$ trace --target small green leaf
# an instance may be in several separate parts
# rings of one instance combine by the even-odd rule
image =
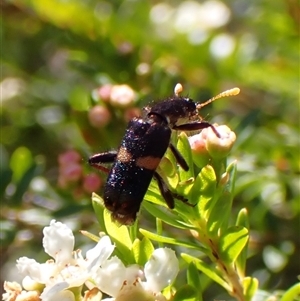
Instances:
[[[111,238],[116,245],[117,249],[122,255],[120,259],[127,263],[134,263],[134,258],[132,252],[131,253],[132,247],[132,243],[129,231],[126,225],[119,225],[111,219],[111,213],[106,210],[104,212],[104,220],[105,226],[107,233]]]
[[[174,227],[181,229],[195,229],[192,225],[180,220],[178,216],[174,213],[175,211],[173,210],[161,208],[148,202],[143,202],[143,208],[145,208],[149,213],[157,218],[161,219],[164,222]],[[146,198],[148,199],[147,195]]]
[[[93,192],[92,198],[92,202],[94,210],[96,214],[96,217],[100,225],[101,230],[107,233],[111,238],[116,245],[115,253],[119,255],[121,260],[125,263],[133,263],[135,262],[131,251],[132,247],[132,242],[130,236],[129,230],[125,225],[121,226],[116,223],[112,221],[111,214],[104,206],[103,200],[100,196]]]
[[[221,259],[225,262],[229,263],[233,263],[239,255],[245,246],[248,240],[249,235],[248,234],[248,229],[245,228],[240,226],[235,226],[228,228],[227,231],[222,234],[219,241],[219,250]]]
[[[216,198],[216,202],[211,211],[207,224],[208,231],[213,235],[215,235],[220,232],[222,233],[227,227],[232,207],[233,197],[233,193],[235,181],[236,173],[236,162],[232,162],[227,168],[226,172],[222,176],[219,182],[218,188],[220,195]]]
[[[158,169],[158,173],[163,177],[169,188],[173,189],[171,190],[176,190],[179,180],[179,178],[177,170],[177,163],[174,158],[173,154],[171,153],[170,149],[168,149],[165,155],[162,159],[160,164],[159,165]]]
[[[232,196],[227,193],[228,192],[223,192],[223,193],[216,201],[209,215],[209,217],[207,223],[207,231],[213,236],[217,235],[220,231],[221,233],[227,228],[230,215],[232,206]]]
[[[106,232],[106,230],[104,220],[104,210],[106,210],[105,208],[103,199],[98,195],[95,193],[93,193],[92,196],[92,203],[94,211],[95,211],[96,217],[100,226],[100,228],[101,230]]]
[[[184,181],[194,177],[194,172],[192,155],[191,148],[189,143],[188,138],[185,132],[181,132],[178,136],[177,147],[178,150],[185,160],[189,167],[189,170],[187,171],[182,170],[184,169],[180,169],[180,181]]]
[[[208,166],[203,167],[201,171],[196,178],[193,186],[190,192],[189,198],[192,204],[197,204],[195,209],[198,209],[198,216],[203,219],[207,219],[209,213],[212,209],[214,205],[214,198],[216,191],[216,176],[214,171],[211,166],[207,165]]]
[[[146,195],[144,196],[144,200],[147,200],[152,203],[157,204],[162,206],[167,207],[167,205],[161,194],[157,185],[156,181],[152,180],[147,191]]]
[[[219,273],[221,273],[213,267],[210,266],[206,263],[200,259],[194,257],[188,254],[184,253],[181,254],[181,255],[184,260],[189,263],[193,262],[198,270],[202,271],[205,274],[215,282],[222,286],[224,288],[228,291],[232,290],[231,289],[229,285],[222,279]]]
[[[135,262],[141,266],[144,266],[145,264],[149,259],[154,250],[153,244],[151,242],[148,238],[144,237],[143,238],[142,240],[136,239],[133,243],[132,249],[135,260]]]
[[[16,183],[17,182],[24,176],[25,172],[29,169],[33,162],[32,154],[31,153],[29,149],[25,147],[18,147],[13,153],[10,160],[10,168],[12,169],[13,173],[13,179]]]
[[[68,99],[69,99],[69,103],[72,108],[73,109],[79,111],[87,111],[89,107],[89,96],[88,91],[87,91],[80,86],[76,85],[74,88],[71,92]]]
[[[197,289],[187,284],[185,285],[184,285],[178,289],[173,299],[173,301],[197,301],[199,300],[198,295],[198,293]]]
[[[193,262],[191,262],[188,267],[187,272],[187,283],[193,287],[197,290],[197,300],[202,301],[202,288],[200,279],[199,272]]]
[[[226,171],[228,175],[229,173],[229,179],[225,186],[226,187],[225,190],[229,192],[232,196],[234,195],[234,191],[236,179],[237,169],[237,165],[236,161],[235,161],[228,165]]]
[[[201,251],[206,254],[209,254],[208,250],[204,248],[199,246],[199,245],[188,242],[183,241],[173,238],[162,236],[146,230],[144,229],[140,229],[139,232],[149,239],[159,242],[167,244],[179,245],[180,246],[189,248],[196,249],[199,251]]]
[[[258,286],[259,284],[257,279],[255,278],[248,277],[244,278],[242,282],[243,288],[243,292],[245,297],[245,301],[251,301],[254,295],[258,288]],[[293,299],[289,299],[287,300],[291,300]]]
[[[239,274],[242,279],[245,275],[246,262],[247,258],[247,254],[248,248],[247,249],[248,244],[248,240],[245,246],[238,257],[236,261],[236,266]],[[242,209],[241,209],[238,215],[236,223],[237,226],[241,226],[246,228],[249,229],[249,219],[247,210],[244,208]]]
[[[298,301],[300,300],[300,283],[298,283],[286,290],[286,291],[282,296],[280,300],[281,301],[289,301],[293,300]]]

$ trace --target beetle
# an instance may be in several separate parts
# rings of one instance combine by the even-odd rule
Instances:
[[[203,120],[193,121],[191,120],[199,114],[197,110],[216,99],[223,97],[237,94],[236,88],[223,92],[206,102],[201,104],[195,103],[192,99],[178,95],[182,91],[182,87],[179,83],[174,89],[175,93],[173,97],[168,98],[151,106],[144,108],[147,114],[143,117],[135,117],[129,121],[125,134],[117,151],[111,151],[96,154],[90,157],[88,161],[90,165],[101,170],[107,170],[102,165],[106,163],[113,163],[108,175],[107,181],[104,188],[104,205],[112,214],[112,218],[120,224],[131,225],[135,221],[144,197],[151,182],[152,178],[156,179],[158,184],[159,189],[169,208],[174,209],[174,198],[186,201],[182,196],[170,191],[168,187],[156,170],[162,158],[169,147],[178,163],[186,172],[189,168],[185,160],[173,144],[170,142],[172,130],[181,131],[193,131],[211,127],[217,136],[219,136],[218,132],[212,124]]]

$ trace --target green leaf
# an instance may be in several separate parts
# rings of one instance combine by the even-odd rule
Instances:
[[[192,204],[197,204],[195,208],[198,212],[199,217],[206,220],[210,211],[211,211],[214,205],[214,198],[216,191],[216,177],[215,173],[213,169],[210,165],[206,165],[201,171],[196,178],[193,186],[190,192],[189,198]]]
[[[234,191],[236,180],[237,169],[237,165],[236,161],[235,161],[228,165],[226,172],[229,176],[229,180],[226,183],[225,187],[225,191],[227,191],[233,198],[234,192]]]
[[[194,172],[192,155],[191,148],[189,143],[188,138],[185,132],[181,132],[178,136],[177,147],[178,150],[183,157],[187,163],[189,167],[189,171],[184,171],[181,167],[180,172],[180,181],[184,181],[194,177]]]
[[[132,247],[132,242],[128,228],[124,225],[120,226],[116,222],[112,221],[111,214],[104,206],[103,199],[99,196],[93,192],[92,198],[92,202],[94,210],[96,214],[96,217],[100,225],[100,228],[108,234],[116,245],[115,253],[120,254],[120,259],[125,263],[135,263],[133,255],[131,251]]]
[[[194,287],[197,291],[197,300],[202,301],[202,288],[200,279],[199,272],[193,262],[191,262],[188,267],[187,272],[187,282],[190,286]]]
[[[239,255],[245,246],[247,242],[249,237],[248,233],[248,229],[245,228],[240,226],[235,226],[228,228],[227,231],[222,234],[220,238],[218,246],[219,246],[219,250],[221,259],[225,262],[229,263],[233,263]]]
[[[215,236],[219,233],[222,233],[227,228],[230,215],[231,212],[232,196],[227,193],[228,192],[222,192],[224,193],[220,196],[219,196],[214,205],[209,215],[209,217],[207,223],[207,230],[210,234],[211,236]]]
[[[242,279],[245,275],[246,262],[247,258],[248,245],[249,241],[248,240],[245,246],[238,257],[236,261],[236,266],[239,274]],[[241,226],[246,228],[249,229],[249,219],[247,210],[244,208],[242,209],[241,209],[238,215],[236,223],[237,226]]]
[[[230,291],[231,288],[230,287],[221,277],[220,272],[213,267],[210,266],[206,263],[200,259],[194,257],[188,254],[184,253],[181,254],[181,255],[184,260],[189,263],[193,262],[195,264],[196,268],[205,274],[215,282],[222,286],[224,288],[228,291]]]
[[[298,283],[286,290],[286,291],[282,296],[280,300],[281,301],[289,301],[293,300],[298,301],[300,300],[300,283]]]
[[[242,283],[243,287],[243,291],[245,298],[246,301],[251,301],[254,295],[258,288],[258,286],[259,284],[257,279],[255,278],[247,277],[243,279]],[[289,299],[287,300],[291,300],[293,299]]]
[[[75,86],[73,90],[71,92],[69,96],[69,101],[70,105],[74,110],[79,111],[87,111],[89,107],[90,103],[89,102],[89,95],[88,91],[87,91],[80,86]]]
[[[176,211],[169,209],[159,208],[159,207],[148,202],[143,202],[143,208],[145,208],[149,213],[157,218],[161,219],[164,222],[174,227],[181,229],[195,229],[192,225],[180,220],[178,216],[174,212]],[[148,199],[148,196],[145,197]]]
[[[220,195],[216,198],[216,202],[212,209],[212,210],[209,216],[207,224],[208,232],[212,234],[213,236],[220,232],[222,233],[227,228],[230,215],[232,207],[233,197],[233,193],[235,181],[236,173],[236,162],[232,162],[227,168],[226,172],[222,176],[220,180],[218,190],[220,191]]]
[[[144,237],[143,238],[142,240],[136,239],[133,243],[132,249],[134,258],[135,258],[135,262],[141,266],[144,266],[146,262],[147,262],[154,250],[153,244],[151,242],[148,238]]]
[[[10,168],[12,169],[13,173],[13,180],[16,182],[20,181],[22,177],[23,177],[25,173],[30,167],[33,163],[33,160],[32,155],[29,149],[25,147],[21,147],[17,148],[13,153],[10,160]]]
[[[154,250],[153,244],[151,242],[148,238],[144,237],[143,238],[142,240],[137,239],[133,242],[132,249],[133,255],[136,263],[140,265],[140,266],[144,266],[146,262],[147,262]]]
[[[93,193],[92,196],[92,203],[94,211],[95,211],[96,217],[100,226],[100,230],[101,229],[107,233],[104,221],[104,210],[106,210],[105,208],[103,199],[98,195],[95,193]]]
[[[159,165],[158,170],[159,173],[167,183],[168,187],[175,191],[179,181],[179,178],[177,168],[177,163],[170,149],[168,147],[168,149],[161,161]]]
[[[132,251],[131,253],[132,247],[132,242],[131,240],[129,231],[127,226],[123,225],[119,225],[111,219],[111,213],[105,209],[104,214],[104,220],[105,226],[107,233],[114,242],[116,244],[116,248],[117,250],[121,255],[120,259],[125,263],[134,263],[134,259]]]
[[[157,186],[155,181],[153,180],[152,180],[147,191],[146,195],[144,196],[144,200],[147,200],[152,203],[157,204],[162,206],[167,207],[167,205],[159,190],[158,186]],[[144,203],[145,202],[141,203],[144,204]]]
[[[199,251],[201,251],[206,254],[209,254],[208,250],[204,248],[199,246],[199,245],[184,241],[183,241],[173,238],[162,236],[146,230],[144,229],[140,229],[139,232],[149,239],[151,239],[151,240],[163,243],[168,244],[178,245],[184,247],[195,249]]]
[[[187,284],[185,285],[184,285],[178,289],[173,299],[173,301],[197,301],[199,300],[198,295],[198,293],[197,289]]]

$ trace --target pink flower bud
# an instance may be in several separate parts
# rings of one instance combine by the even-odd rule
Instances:
[[[196,165],[201,168],[207,164],[210,158],[206,148],[205,139],[202,134],[204,130],[198,134],[188,137],[192,152],[193,160]]]
[[[59,155],[58,160],[59,164],[62,165],[67,165],[71,163],[76,163],[80,161],[81,157],[81,156],[77,151],[73,150],[69,150]]]
[[[72,163],[68,165],[61,166],[59,170],[59,177],[60,181],[68,183],[75,182],[79,180],[81,178],[83,170],[81,165]]]
[[[110,100],[111,91],[113,86],[109,84],[106,84],[102,86],[97,90],[99,98],[100,98],[100,100],[107,102]]]
[[[203,129],[200,133],[193,136],[189,137],[189,141],[191,146],[193,157],[195,163],[198,167],[202,167],[207,164],[208,160],[212,158],[220,159],[226,157],[229,153],[236,139],[236,135],[225,125],[217,126],[219,125],[214,125],[214,126],[220,137],[218,137],[211,127]]]
[[[96,105],[89,111],[88,116],[90,123],[93,127],[100,128],[101,128],[107,125],[111,119],[111,114],[109,110],[105,107],[100,105]]]
[[[116,85],[112,87],[110,98],[110,101],[113,106],[120,107],[127,107],[131,105],[132,105],[135,100],[136,96],[134,91],[133,90],[130,86],[123,84],[125,85]]]
[[[101,179],[100,178],[97,174],[93,173],[90,174],[85,176],[83,180],[83,188],[86,192],[91,193],[99,190],[102,183]]]

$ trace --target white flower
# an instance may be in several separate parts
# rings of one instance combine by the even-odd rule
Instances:
[[[97,286],[101,291],[111,296],[115,297],[121,289],[123,285],[124,281],[134,281],[138,277],[142,276],[138,265],[133,265],[126,268],[120,259],[115,256],[105,262],[97,271],[97,275],[94,279]]]
[[[144,286],[148,289],[155,292],[159,292],[165,287],[169,286],[173,281],[177,275],[179,270],[179,263],[174,251],[168,248],[159,248],[154,251],[151,257],[145,266],[144,271],[145,277],[147,281]]]
[[[2,295],[2,300],[5,301],[40,301],[40,299],[37,291],[31,291],[29,292],[22,290],[22,288],[18,283],[14,282],[9,282],[5,281],[4,284],[4,290],[7,292]]]
[[[125,301],[129,300],[152,301],[163,301],[167,299],[161,294],[162,289],[171,284],[174,280],[179,270],[179,263],[174,251],[168,248],[159,248],[153,252],[152,256],[146,264],[143,273],[136,264],[125,268],[123,264],[116,256],[106,261],[97,272],[97,277],[95,277],[95,281],[100,290],[113,297],[114,298],[105,299],[105,301]]]
[[[74,300],[74,290],[81,287],[84,283],[89,287],[93,288],[93,274],[98,270],[99,266],[104,264],[114,250],[114,246],[108,236],[102,237],[94,248],[86,252],[86,258],[83,257],[80,250],[73,251],[74,245],[74,236],[71,230],[65,225],[52,219],[49,227],[45,227],[43,233],[44,233],[43,244],[46,253],[50,255],[53,259],[41,264],[32,259],[25,257],[21,257],[17,262],[17,269],[24,275],[23,286],[27,289],[31,289],[36,286],[43,292],[40,296],[41,300],[46,301],[55,301],[59,300],[66,301],[70,301]],[[72,288],[72,293],[69,289]]]
[[[72,252],[74,248],[75,241],[74,236],[71,230],[64,224],[60,222],[56,222],[55,220],[52,220],[49,227],[45,227],[43,231],[44,236],[43,241],[43,245],[45,252],[51,256],[55,261],[57,265],[64,265],[68,263],[72,257]]]

